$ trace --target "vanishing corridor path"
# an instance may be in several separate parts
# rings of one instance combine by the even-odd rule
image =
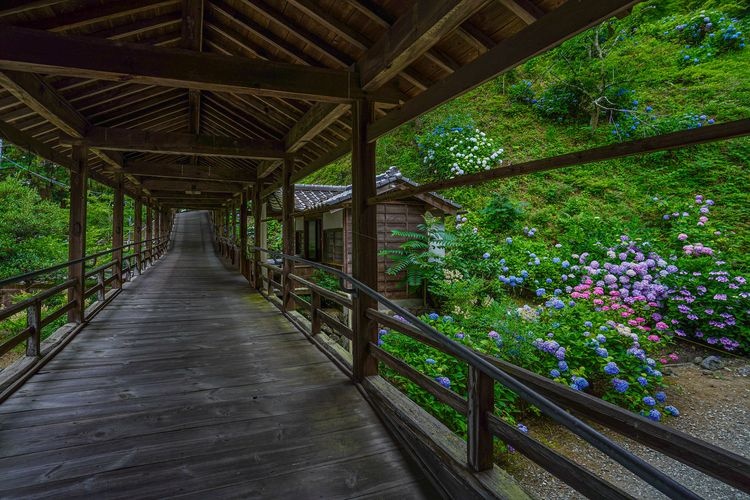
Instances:
[[[174,230],[174,246],[162,260],[128,285],[76,338],[0,407],[0,497],[160,498],[181,495],[203,498],[247,497],[340,498],[367,496],[412,498],[430,494],[425,479],[409,463],[357,389],[269,303],[251,289],[241,275],[225,267],[214,253],[207,214],[200,212],[179,213]]]

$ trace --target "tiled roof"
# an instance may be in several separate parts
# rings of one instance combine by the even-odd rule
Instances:
[[[352,185],[346,186],[320,185],[295,184],[295,211],[300,212],[320,208],[326,206],[335,206],[351,199],[352,195]],[[419,185],[412,180],[403,176],[397,167],[390,167],[387,171],[376,176],[376,188],[379,192],[388,191],[400,182],[413,186]],[[270,207],[273,212],[281,212],[281,190],[278,190],[268,197]],[[432,192],[428,194],[452,206],[457,209],[462,208],[458,204],[436,193]]]

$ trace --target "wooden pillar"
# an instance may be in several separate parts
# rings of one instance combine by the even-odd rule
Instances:
[[[494,379],[471,366],[469,370],[467,398],[468,410],[467,416],[468,428],[467,450],[469,467],[476,472],[493,468],[493,435],[489,427],[489,420],[488,415],[494,412]]]
[[[293,157],[285,157],[282,170],[282,239],[283,253],[289,255],[293,255],[294,251],[294,186],[291,182],[291,176],[293,172],[294,162]],[[282,272],[282,311],[288,311],[293,310],[294,306],[291,294],[293,287],[291,280],[287,276],[294,272],[294,265],[292,261],[284,258]]]
[[[136,256],[136,267],[139,275],[143,269],[142,256],[141,252],[143,247],[142,243],[143,239],[143,229],[142,214],[143,210],[141,198],[134,198],[134,234],[133,238],[135,243],[134,248],[134,252]]]
[[[72,146],[72,169],[70,173],[70,205],[69,228],[69,260],[76,260],[85,256],[86,248],[87,191],[88,179],[88,149],[86,144]],[[82,323],[84,319],[85,300],[84,296],[85,292],[85,262],[80,262],[69,267],[69,278],[75,279],[77,283],[68,291],[68,299],[77,303],[68,313],[68,322]]]
[[[254,221],[254,247],[256,247],[254,251],[253,286],[258,290],[262,289],[261,269],[260,263],[262,258],[261,252],[257,248],[262,246],[261,240],[262,210],[261,191],[263,186],[256,174],[256,181],[253,187],[253,198],[252,205]]]
[[[352,112],[352,276],[377,291],[377,229],[376,224],[377,206],[367,204],[368,198],[376,195],[376,181],[375,142],[367,143],[367,128],[372,119],[374,110],[372,104],[365,100],[358,100],[353,103]],[[369,354],[369,342],[377,343],[377,324],[365,316],[368,308],[377,309],[377,302],[360,292],[353,297],[354,332],[352,345],[353,367],[353,378],[357,382],[368,376],[378,374],[377,361]]]
[[[112,248],[120,248],[123,244],[124,190],[122,171],[114,173],[114,189],[113,212],[112,241]],[[120,249],[114,251],[112,257],[115,262],[115,269],[117,277],[115,282],[115,286],[122,287],[122,259],[123,251]]]
[[[151,241],[153,237],[153,210],[151,206],[147,204],[146,207],[146,245],[148,262],[149,266],[153,260],[153,242]]]
[[[232,230],[232,234],[231,239],[236,241],[237,237],[237,200],[233,198],[231,204]]]
[[[239,255],[240,268],[241,274],[247,278],[249,274],[247,258],[247,233],[248,227],[247,223],[248,213],[248,188],[242,189],[241,199],[239,232],[240,230],[239,241],[240,250]]]
[[[229,236],[230,218],[230,210],[228,205],[227,207],[224,211],[224,215],[223,220],[224,220],[223,229],[223,234],[224,238]]]

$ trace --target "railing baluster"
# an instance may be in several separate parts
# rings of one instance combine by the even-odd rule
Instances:
[[[494,380],[487,375],[470,365],[468,380],[468,411],[467,415],[468,427],[468,442],[467,446],[469,467],[476,472],[493,468],[493,436],[488,423],[488,414],[494,413]]]
[[[35,357],[39,357],[41,353],[40,351],[42,323],[41,312],[41,301],[35,300],[27,309],[27,326],[33,329],[32,333],[27,340],[26,356]]]
[[[97,294],[97,300],[100,302],[104,302],[105,298],[105,280],[104,269],[97,272],[97,283],[98,287]]]
[[[315,335],[321,332],[321,317],[320,313],[321,305],[321,298],[319,293],[311,288],[311,303],[312,307],[311,314],[311,334]]]

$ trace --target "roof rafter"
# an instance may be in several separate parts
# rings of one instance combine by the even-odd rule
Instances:
[[[263,61],[215,54],[195,53],[183,50],[116,42],[97,38],[60,35],[37,30],[7,26],[0,30],[0,69],[119,81],[125,79],[138,83],[203,90],[272,95],[291,98],[339,102],[347,102],[353,98],[367,97],[358,84],[359,76],[355,72]],[[391,97],[371,95],[369,98],[390,100]]]
[[[225,137],[175,133],[166,133],[141,130],[118,128],[92,127],[83,138],[61,138],[61,144],[72,144],[84,142],[93,148],[108,150],[162,153],[209,156],[220,156],[240,158],[255,158],[264,159],[283,158],[285,154],[281,141],[253,140]]]

